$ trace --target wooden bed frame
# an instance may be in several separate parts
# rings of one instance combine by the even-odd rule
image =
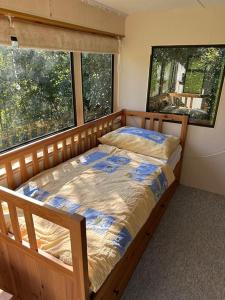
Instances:
[[[42,139],[0,155],[0,171],[4,170],[0,176],[0,182],[5,182],[5,187],[0,186],[0,288],[14,295],[19,299],[24,300],[40,299],[49,300],[84,300],[88,299],[97,300],[104,300],[119,299],[128,282],[131,275],[168,204],[179,182],[183,152],[180,160],[175,169],[176,180],[164,194],[150,215],[147,221],[129,247],[123,257],[114,269],[98,292],[90,294],[89,289],[85,218],[76,214],[72,215],[45,205],[29,197],[20,194],[12,190],[36,174],[82,153],[98,145],[98,138],[106,133],[129,123],[130,118],[134,118],[137,123],[139,119],[141,127],[155,130],[162,132],[164,121],[175,121],[181,124],[180,144],[184,148],[187,129],[188,117],[177,115],[140,112],[122,110],[79,127],[73,128]],[[70,231],[73,266],[69,266],[50,255],[38,249],[33,220],[33,215],[39,216],[61,226],[66,228]],[[22,241],[16,208],[22,209],[24,213],[28,235],[29,243]],[[13,235],[8,232],[2,209],[2,202],[7,202],[13,229]]]

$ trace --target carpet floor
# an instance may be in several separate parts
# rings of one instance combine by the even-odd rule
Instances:
[[[211,300],[225,300],[225,197],[196,189],[183,186],[179,186],[169,206],[136,269],[123,295],[122,300]]]

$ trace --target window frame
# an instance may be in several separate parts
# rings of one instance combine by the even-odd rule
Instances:
[[[147,98],[146,105],[146,112],[149,112],[150,95],[151,87],[151,82],[153,62],[153,50],[159,48],[194,48],[198,47],[207,48],[225,48],[225,44],[204,44],[202,45],[173,45],[151,46],[150,61],[149,71],[148,82]],[[218,93],[218,100],[215,107],[215,116],[213,119],[213,123],[211,124],[197,123],[199,121],[194,122],[190,122],[190,119],[188,122],[189,125],[213,128],[215,127],[215,125],[217,117],[219,105],[221,98],[222,91],[225,86],[224,81],[225,83],[225,64],[223,67],[222,74],[223,80],[221,84],[220,85]],[[181,114],[175,113],[169,113],[169,112],[166,114],[172,114],[179,115]],[[178,123],[175,121],[169,121],[167,122]],[[187,71],[185,74],[185,78],[187,76],[186,75]]]
[[[112,61],[111,66],[112,70],[111,75],[112,75],[111,82],[112,89],[111,108],[111,112],[109,113],[113,113],[114,109],[114,100],[115,102],[114,95],[114,86],[115,80],[114,76],[115,58],[115,54],[106,53],[109,54],[112,56]],[[81,75],[82,81],[81,79],[82,88],[81,86],[82,92],[82,96],[83,114],[83,120],[84,124],[88,123],[95,120],[99,119],[100,118],[94,119],[90,119],[92,120],[85,121],[84,110],[84,105],[83,96],[84,92],[83,87],[83,71],[82,73],[83,63],[82,56],[84,52],[82,52],[80,53],[81,67]],[[105,53],[95,53],[89,52],[89,54],[107,54]],[[105,116],[102,116],[99,118],[103,117]]]
[[[74,64],[75,64],[73,52],[68,52],[70,59],[70,70],[71,80],[72,100],[73,108],[74,124],[68,127],[58,130],[45,134],[35,138],[30,139],[21,143],[14,145],[13,146],[2,150],[0,148],[0,154],[8,152],[15,149],[34,142],[56,134],[67,130],[72,128],[77,127],[77,123],[76,104],[75,83],[75,79]],[[67,51],[63,51],[61,52],[65,52]]]

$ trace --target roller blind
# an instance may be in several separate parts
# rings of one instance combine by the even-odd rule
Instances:
[[[52,50],[75,51],[82,51],[102,53],[119,53],[119,40],[115,38],[82,32],[45,25],[32,23],[18,20],[14,20],[13,23],[15,35],[17,37],[18,41],[20,47],[29,48],[36,48]]]
[[[10,31],[9,21],[8,18],[1,16],[0,17],[0,44],[6,45],[10,45],[11,44]]]

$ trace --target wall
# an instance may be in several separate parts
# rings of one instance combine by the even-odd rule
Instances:
[[[24,0],[0,0],[0,7],[13,10],[35,15],[43,17],[49,18],[91,28],[123,35],[125,28],[125,17],[116,14],[111,12],[102,10],[96,7],[90,6],[80,0]]]
[[[120,106],[132,109],[141,110],[146,110],[146,105],[149,67],[151,46],[158,45],[225,44],[225,5],[221,6],[215,6],[205,9],[201,8],[197,9],[173,10],[165,12],[149,13],[147,12],[134,14],[128,17],[126,21],[125,39],[122,44],[120,82]],[[183,166],[181,182],[186,185],[191,186],[225,195],[225,84],[224,84],[217,117],[215,128],[207,128],[195,126],[189,126]]]

